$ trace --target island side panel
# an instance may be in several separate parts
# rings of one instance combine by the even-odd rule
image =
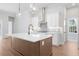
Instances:
[[[40,41],[40,55],[43,56],[51,56],[52,54],[52,37],[48,38],[45,39]]]

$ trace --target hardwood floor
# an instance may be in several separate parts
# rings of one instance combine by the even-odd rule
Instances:
[[[13,49],[11,47],[11,41],[6,39],[2,39],[4,40],[0,40],[0,56],[21,56],[21,54],[17,52]]]
[[[77,42],[66,42],[64,45],[56,47],[57,46],[53,46],[53,51],[52,51],[54,56],[78,56],[79,54],[79,50],[77,44]]]
[[[77,47],[78,47],[76,42],[66,42],[64,45],[60,46],[53,46],[52,48],[53,56],[78,56],[79,55],[79,51]],[[11,40],[9,39],[2,39],[4,40],[0,40],[0,56],[23,56],[21,54],[14,50],[15,49],[10,48],[11,46]]]

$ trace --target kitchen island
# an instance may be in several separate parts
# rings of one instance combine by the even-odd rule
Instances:
[[[9,36],[13,39],[10,40],[12,40],[12,44],[11,47],[15,50],[22,55],[27,56],[51,56],[52,54],[52,35],[47,34],[49,35],[41,34],[31,34],[29,35],[25,33],[18,33],[20,34],[16,34],[6,35]]]

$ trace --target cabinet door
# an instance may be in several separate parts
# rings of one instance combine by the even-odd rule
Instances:
[[[43,56],[48,56],[52,55],[52,37],[45,39],[40,41],[40,55]]]
[[[28,45],[24,43],[28,43],[27,42],[21,39],[15,38],[13,44],[13,48],[19,52],[20,54],[24,55],[28,55],[29,51],[28,53]]]
[[[49,13],[46,18],[47,18],[47,23],[49,24],[47,24],[50,29],[53,29],[53,27],[58,27],[59,25],[59,13],[57,12],[55,13]]]

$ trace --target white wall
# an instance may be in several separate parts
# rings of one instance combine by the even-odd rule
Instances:
[[[70,17],[78,17],[79,15],[79,7],[71,7],[73,8],[68,8],[67,11],[67,18]]]
[[[15,23],[15,27],[14,32],[17,33],[24,33],[28,31],[28,25],[32,22],[31,19],[30,15],[28,11],[25,12],[21,14],[23,15],[19,16],[16,16],[16,20],[14,21]]]
[[[39,20],[38,16],[34,16],[33,18],[32,16],[32,24],[34,28],[34,30],[38,31],[39,29]]]
[[[14,14],[3,11],[0,10],[0,19],[2,22],[2,34],[3,36],[8,33],[8,16],[16,17],[14,15]]]

